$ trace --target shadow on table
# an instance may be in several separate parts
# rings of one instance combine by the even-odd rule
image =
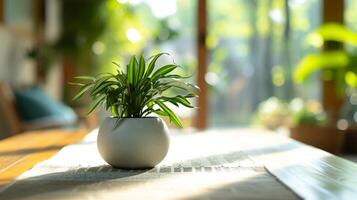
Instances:
[[[88,186],[95,186],[90,188],[92,189],[99,188],[103,189],[103,187],[98,187],[104,182],[114,180],[129,178],[146,172],[154,169],[132,170],[123,170],[114,168],[108,165],[93,167],[85,168],[81,168],[74,170],[70,170],[62,172],[58,172],[42,175],[22,179],[16,181],[12,184],[0,189],[0,199],[14,199],[31,198],[35,199],[39,194],[41,198],[46,199],[47,194],[52,196],[47,198],[55,199],[56,196],[61,199],[68,195],[72,196],[74,191],[76,193],[85,188]],[[131,182],[125,182],[126,186],[130,186]]]
[[[155,181],[160,178],[153,176],[146,179],[135,179],[135,176],[148,172],[157,170],[156,168],[144,170],[124,170],[112,168],[111,166],[99,166],[97,167],[92,167],[53,173],[27,178],[19,180],[2,192],[0,191],[0,199],[63,199],[67,198],[72,199],[85,199],[85,195],[96,194],[92,192],[112,192],[118,189],[132,189],[132,185],[143,184],[148,181]],[[194,196],[191,198],[205,198],[209,196],[215,196],[223,194],[225,190],[231,192],[229,194],[240,196],[238,192],[246,191],[246,197],[250,197],[249,193],[255,197],[265,191],[266,187],[262,184],[263,176],[259,175],[247,179],[238,181],[229,185],[225,185],[217,188],[213,188],[200,195]],[[247,156],[234,156],[242,152],[231,152],[224,154],[214,155],[187,160],[172,164],[174,166],[184,162],[200,163],[203,158],[209,160],[211,164],[206,166],[213,166],[218,164],[213,162],[220,157],[227,157],[227,163],[231,163],[248,159]],[[289,151],[299,146],[281,145],[279,146],[273,146],[262,149],[253,149],[243,152],[250,156],[274,153],[278,151]],[[167,179],[171,176],[178,175],[178,173],[165,174]],[[270,179],[276,179],[270,176]],[[191,199],[189,196],[187,199]]]
[[[34,199],[38,200],[45,199],[50,199],[54,200],[67,199],[122,199],[123,195],[117,192],[129,192],[129,196],[124,196],[124,199],[149,199],[156,199],[156,197],[161,197],[164,199],[171,197],[179,197],[179,199],[191,200],[196,199],[273,199],[277,200],[296,199],[300,199],[294,193],[281,184],[272,176],[267,173],[256,175],[248,178],[235,181],[225,185],[221,185],[217,184],[213,181],[208,184],[204,183],[204,187],[197,185],[197,188],[191,187],[190,190],[181,190],[179,187],[182,182],[178,183],[178,189],[172,188],[166,188],[167,186],[158,179],[149,179],[145,181],[110,181],[116,179],[126,179],[144,172],[135,172],[104,178],[94,181],[87,180],[83,181],[64,180],[65,178],[54,182],[53,177],[58,176],[68,176],[70,172],[60,172],[49,175],[45,175],[16,182],[16,186],[12,187],[0,194],[0,199]],[[81,179],[83,174],[73,177],[73,179]],[[173,174],[166,177],[167,179],[179,174]],[[149,186],[145,186],[146,182],[150,182]],[[237,171],[236,173],[245,173]]]
[[[0,156],[6,156],[23,155],[35,153],[47,151],[58,150],[68,145],[69,144],[64,144],[62,145],[55,145],[44,147],[28,148],[24,148],[15,150],[5,151],[0,151]],[[79,145],[92,143],[94,142],[79,142],[81,143],[76,143],[76,145]]]

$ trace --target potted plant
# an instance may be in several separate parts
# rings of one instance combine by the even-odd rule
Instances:
[[[291,101],[289,105],[290,117],[290,137],[294,139],[304,143],[324,150],[333,153],[341,153],[343,145],[344,138],[341,130],[337,130],[336,126],[331,126],[328,122],[327,115],[323,110],[321,105],[317,102],[312,100],[304,101],[300,98],[296,98]]]
[[[289,113],[288,109],[287,108],[287,103],[283,101],[276,97],[270,97],[270,98],[260,103],[257,110],[255,114],[253,123],[268,129],[271,130],[275,130],[282,127],[286,127],[288,123]]]
[[[323,78],[326,80],[332,81],[336,91],[332,90],[330,97],[333,97],[332,101],[334,106],[328,113],[331,118],[329,126],[333,129],[330,131],[336,130],[336,126],[345,132],[346,152],[357,152],[356,143],[357,145],[357,128],[356,124],[357,120],[356,110],[357,100],[356,102],[357,90],[357,73],[356,69],[357,63],[357,56],[356,52],[357,42],[357,34],[340,24],[327,23],[323,25],[316,31],[307,38],[310,43],[318,48],[322,48],[322,44],[326,42],[330,42],[330,45],[340,46],[344,47],[336,50],[334,49],[326,48],[323,52],[307,55],[298,64],[294,73],[294,79],[296,83],[303,83],[309,76],[318,71],[322,72]]]
[[[188,99],[196,96],[194,92],[197,88],[197,86],[183,81],[186,77],[171,73],[180,66],[173,64],[167,64],[155,70],[156,60],[166,53],[161,53],[148,58],[148,65],[142,55],[137,60],[136,56],[132,56],[126,68],[126,72],[123,72],[120,66],[116,64],[118,68],[116,74],[106,73],[101,73],[94,77],[82,76],[74,78],[82,81],[75,84],[80,86],[80,90],[74,98],[76,100],[82,97],[84,93],[89,93],[93,101],[89,114],[100,105],[105,105],[105,108],[111,112],[112,116],[105,119],[100,126],[98,135],[97,144],[99,152],[103,159],[113,167],[134,169],[139,168],[148,168],[153,167],[161,161],[168,152],[169,144],[168,129],[165,123],[161,118],[151,115],[154,114],[166,117],[178,127],[183,126],[180,120],[173,111],[169,108],[168,103],[178,107],[180,105],[192,108],[193,106]],[[180,94],[171,96],[167,92],[171,89],[175,89],[180,90]]]

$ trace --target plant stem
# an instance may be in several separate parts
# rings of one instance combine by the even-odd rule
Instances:
[[[111,106],[111,111],[113,116],[115,117],[119,116],[119,112],[118,111],[117,106]]]

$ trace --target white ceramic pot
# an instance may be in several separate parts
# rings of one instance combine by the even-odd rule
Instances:
[[[123,118],[119,119],[117,118],[107,117],[100,126],[97,141],[98,150],[103,159],[109,164],[117,168],[128,168],[133,169],[148,168],[152,168],[164,159],[168,151],[169,145],[168,129],[164,121],[158,117],[136,118]]]

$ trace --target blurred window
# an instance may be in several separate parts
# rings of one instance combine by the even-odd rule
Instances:
[[[26,31],[31,31],[33,28],[34,22],[32,21],[33,17],[33,0],[5,0],[4,3],[4,10],[5,8],[4,16],[4,20],[6,25],[9,26]]]
[[[209,21],[207,43],[210,53],[208,71],[206,75],[206,80],[209,85],[209,126],[213,127],[220,126],[231,126],[246,125],[250,123],[258,104],[272,96],[275,96],[283,100],[289,100],[297,96],[307,98],[319,99],[319,76],[310,79],[303,85],[298,87],[293,84],[291,77],[294,68],[303,55],[314,50],[305,42],[305,36],[320,25],[321,0],[252,0],[248,1],[242,0],[229,0],[221,1],[209,0],[208,9]]]
[[[105,11],[109,18],[105,32],[98,41],[94,43],[92,50],[97,57],[98,66],[105,66],[101,71],[106,71],[115,69],[111,62],[114,61],[125,67],[125,63],[131,54],[138,54],[143,53],[148,56],[162,52],[170,53],[170,56],[164,56],[158,60],[158,65],[173,61],[182,66],[181,75],[187,76],[193,75],[189,81],[194,83],[196,79],[197,64],[196,51],[196,1],[186,0],[167,0],[163,1],[159,0],[107,0],[105,7]],[[192,120],[195,114],[195,110],[182,107],[179,108],[171,107],[184,121],[185,126],[192,125]]]
[[[345,8],[344,17],[346,26],[356,32],[357,32],[357,11],[356,13],[357,5],[357,1],[353,0],[345,0]]]
[[[206,44],[209,51],[208,62],[208,69],[205,79],[209,86],[208,95],[209,109],[209,127],[246,125],[251,122],[258,104],[272,96],[286,101],[296,97],[319,99],[319,91],[320,83],[318,75],[308,80],[304,85],[296,86],[292,83],[291,77],[295,66],[302,57],[315,50],[305,41],[306,34],[310,33],[320,25],[321,5],[321,0],[228,0],[222,1],[208,0],[208,22]],[[196,33],[197,1],[187,0],[106,0],[102,14],[107,17],[105,30],[98,40],[91,46],[98,68],[103,71],[113,70],[112,60],[124,67],[126,60],[133,54],[139,54],[141,50],[147,56],[160,52],[169,52],[172,56],[167,56],[161,60],[167,62],[175,58],[175,62],[182,65],[182,75],[193,75],[190,81],[195,82],[197,73]],[[182,108],[174,110],[185,120],[186,125],[192,124],[192,119],[195,115],[195,110]]]

